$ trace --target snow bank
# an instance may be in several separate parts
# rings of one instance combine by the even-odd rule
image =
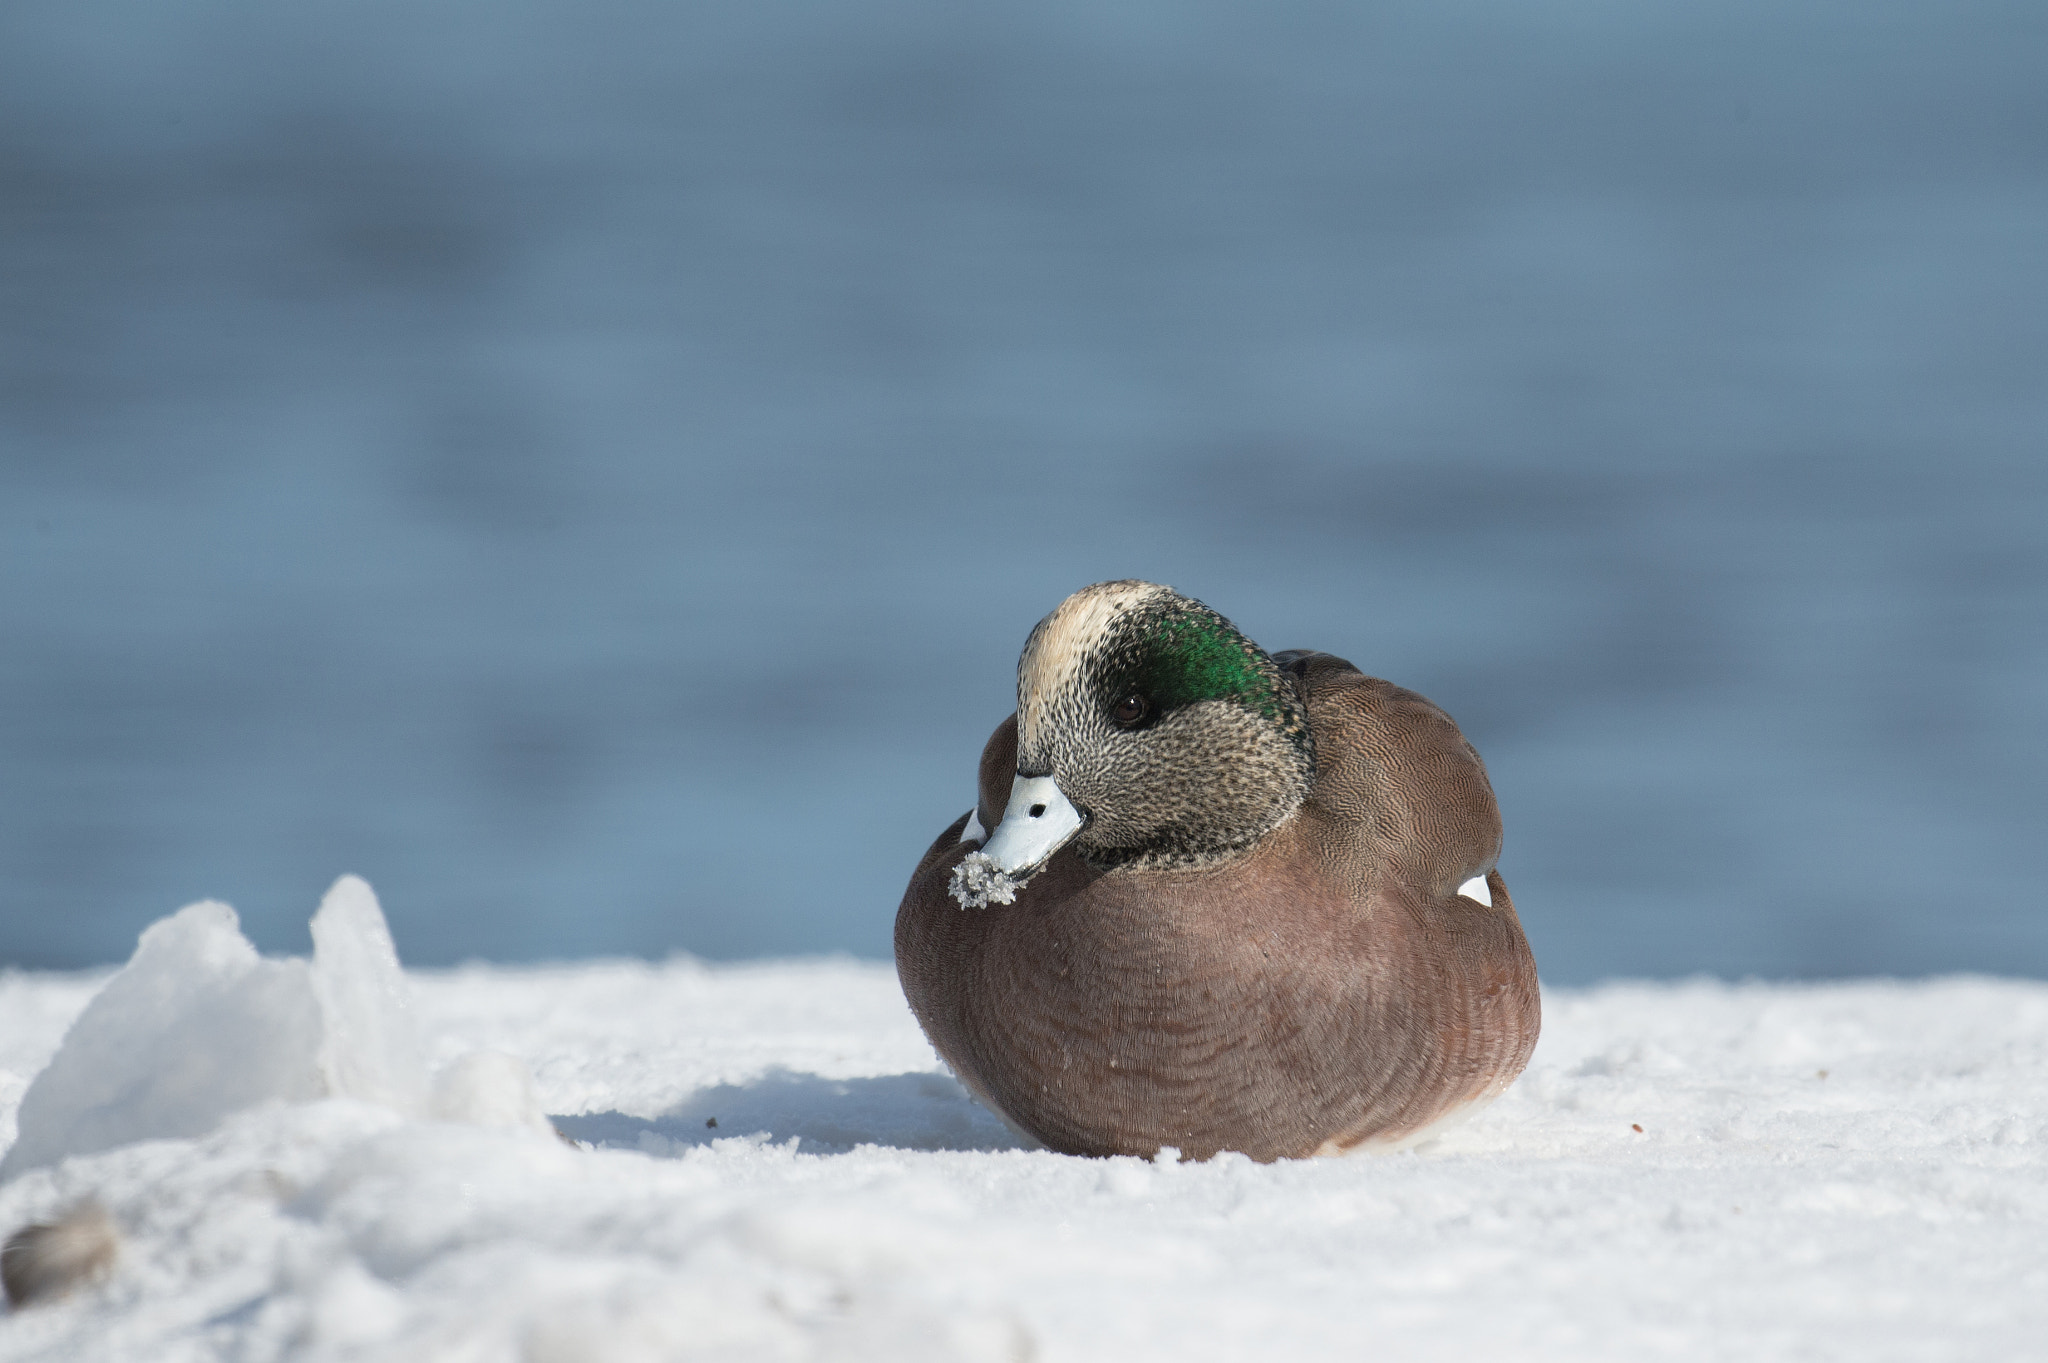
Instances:
[[[884,965],[829,960],[710,968],[687,960],[411,975],[419,1064],[442,1075],[417,1112],[354,1095],[248,1106],[209,1129],[32,1161],[0,1190],[0,1233],[95,1197],[121,1229],[123,1252],[104,1282],[0,1321],[0,1358],[497,1360],[836,1359],[1929,1359],[2032,1356],[2048,1322],[2048,985],[1982,978],[1791,987],[1690,982],[1547,993],[1545,1037],[1524,1080],[1467,1125],[1411,1154],[1270,1165],[1079,1160],[1023,1147],[937,1068]],[[103,1026],[122,975],[84,1006],[98,980],[0,976],[0,1064],[32,1068],[55,1050],[69,1010],[85,1009],[50,1073]],[[352,1028],[328,994],[317,1007],[323,1038],[385,1075],[398,1029]],[[206,914],[182,960],[256,983],[249,966]],[[305,1009],[291,1003],[270,1030],[306,1055]],[[525,1083],[577,1148],[539,1130]],[[320,940],[313,972],[344,954]],[[343,977],[398,983],[366,966]]]
[[[263,960],[240,932],[234,910],[217,902],[196,903],[146,929],[130,962],[90,999],[51,1059],[19,1096],[16,1139],[0,1163],[0,1182],[52,1161],[154,1138],[202,1136],[232,1115],[258,1105],[343,1097],[383,1106],[401,1115],[552,1132],[524,1063],[499,1051],[464,1053],[445,1066],[431,1092],[410,990],[374,892],[358,877],[344,876],[329,891],[310,924],[315,950],[312,959]]]
[[[316,950],[312,960],[263,960],[240,932],[234,910],[217,902],[197,903],[145,929],[130,963],[95,996],[20,1101],[17,1139],[0,1164],[0,1180],[68,1155],[90,1153],[148,1138],[204,1135],[231,1114],[265,1101],[302,1102],[336,1094],[382,1103],[405,1115],[418,1115],[425,1105],[426,1078],[407,990],[383,916],[367,883],[346,876],[331,889],[311,923]]]

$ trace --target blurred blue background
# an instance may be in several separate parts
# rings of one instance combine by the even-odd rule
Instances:
[[[1894,4],[1857,0],[1393,0],[646,3],[639,0],[9,0],[0,37],[0,962],[55,967],[122,959],[147,921],[202,895],[229,899],[266,950],[304,950],[306,915],[339,871],[371,878],[411,963],[690,951],[718,957],[841,950],[884,957],[901,884],[931,836],[969,804],[979,744],[1010,706],[1015,653],[1040,614],[1090,580],[1142,575],[1206,599],[1266,646],[1328,649],[1443,703],[1488,758],[1508,824],[1504,869],[1551,981],[1631,974],[2048,973],[2048,922],[2035,865],[2048,803],[2048,9],[2035,0]]]

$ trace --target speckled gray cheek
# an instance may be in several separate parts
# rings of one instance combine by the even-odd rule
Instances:
[[[1230,702],[1210,701],[1186,708],[1161,724],[1124,761],[1091,770],[1083,780],[1104,790],[1098,798],[1114,815],[1100,819],[1083,843],[1082,853],[1097,864],[1194,865],[1232,853],[1257,841],[1292,813],[1307,790],[1309,775],[1304,755],[1265,720]]]
[[[1174,711],[1148,730],[1122,733],[1097,721],[1086,730],[1062,727],[1053,757],[1070,798],[1090,812],[1093,822],[1080,840],[1083,855],[1101,865],[1141,860],[1149,864],[1188,864],[1249,845],[1284,820],[1299,803],[1312,779],[1309,755],[1266,720],[1233,701],[1204,701]]]

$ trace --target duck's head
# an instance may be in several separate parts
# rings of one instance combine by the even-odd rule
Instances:
[[[1305,799],[1314,778],[1314,751],[1306,714],[1291,678],[1219,613],[1162,585],[1117,580],[1076,591],[1035,627],[1024,649],[1018,669],[1018,761],[1011,796],[999,827],[954,875],[953,894],[964,906],[1011,901],[1017,888],[1071,840],[1091,865],[1200,866],[1249,846],[1286,819]]]

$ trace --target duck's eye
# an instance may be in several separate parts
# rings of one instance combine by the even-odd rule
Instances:
[[[1146,699],[1139,695],[1133,694],[1127,696],[1116,705],[1112,712],[1113,719],[1120,725],[1127,727],[1137,724],[1149,714],[1150,706]]]

